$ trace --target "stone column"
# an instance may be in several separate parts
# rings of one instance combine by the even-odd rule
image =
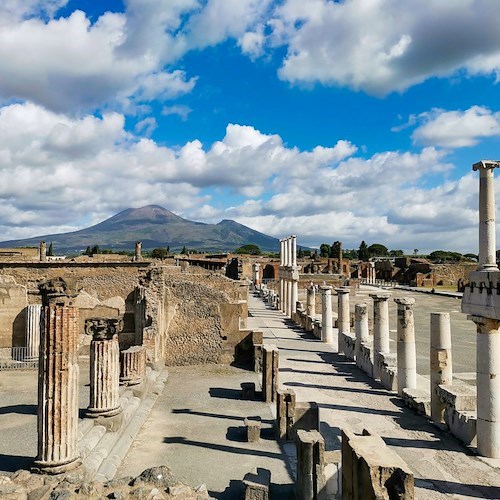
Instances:
[[[38,360],[39,356],[41,329],[41,320],[42,306],[38,304],[34,305],[28,305],[26,309],[26,343],[27,351],[25,359],[33,361]]]
[[[403,297],[394,299],[397,305],[397,364],[398,386],[398,393],[401,397],[405,388],[416,389],[417,385],[416,360],[416,352],[415,337],[413,307],[416,301],[412,298]]]
[[[288,252],[288,257],[287,266],[290,267],[293,265],[293,242],[292,237],[288,237],[290,238],[287,238]]]
[[[290,274],[287,278],[287,300],[286,315],[291,318],[292,308],[292,302],[293,288],[292,281],[290,278]]]
[[[314,285],[311,285],[307,290],[307,299],[306,310],[306,314],[314,319],[315,315],[315,290]]]
[[[356,337],[355,344],[355,354],[357,359],[361,352],[361,344],[369,338],[368,315],[368,307],[366,303],[355,304],[355,333]]]
[[[279,349],[274,345],[268,344],[264,344],[262,348],[262,394],[264,402],[276,402],[279,383],[278,377],[279,369]]]
[[[442,312],[440,313],[431,313],[430,318],[430,382],[431,404],[431,418],[436,422],[444,422],[444,415],[445,405],[441,401],[436,392],[438,385],[452,385],[452,358],[451,339],[450,316],[448,312]]]
[[[297,500],[314,500],[326,497],[325,486],[326,481],[324,473],[325,459],[324,460],[325,446],[324,439],[318,431],[312,431],[298,430],[296,442],[297,452],[297,469],[296,496]]]
[[[119,401],[119,377],[120,373],[119,360],[119,354],[118,331],[120,327],[119,319],[94,318],[87,320],[85,325],[86,333],[92,335],[92,340],[90,346],[90,404],[87,410],[87,416],[92,418],[113,416],[119,414],[122,410]]]
[[[128,349],[120,352],[120,385],[136,385],[142,382],[146,375],[146,350],[144,346],[133,346]]]
[[[289,266],[289,249],[288,240],[286,239],[283,240],[284,248],[284,265],[285,267]]]
[[[338,258],[339,266],[339,274],[343,275],[343,257],[342,242],[339,242],[339,254]],[[346,277],[349,278],[349,276]]]
[[[338,351],[340,352],[344,352],[344,346],[343,335],[344,333],[349,334],[350,332],[350,315],[349,292],[349,288],[345,287],[341,287],[336,290],[338,298],[338,344],[339,342]]]
[[[296,267],[297,265],[297,242],[296,244],[297,236],[292,234],[291,239],[291,256],[292,254],[291,262],[291,266]]]
[[[468,318],[476,323],[477,329],[477,378],[476,382],[477,390],[477,450],[480,455],[491,458],[500,458],[500,355],[500,334],[499,330],[500,324],[499,319],[492,319],[475,316],[468,316]]]
[[[298,281],[294,279],[292,279],[291,284],[291,289],[292,287],[291,294],[291,314],[296,313],[297,309],[298,293]]]
[[[279,297],[280,301],[279,305],[280,311],[284,312],[284,306],[285,286],[285,282],[282,276],[280,279],[280,288]]]
[[[261,283],[260,276],[260,264],[258,263],[254,263],[253,266],[253,277],[254,287],[259,287]]]
[[[494,181],[493,169],[500,166],[500,162],[494,161],[484,160],[473,165],[473,171],[480,170],[479,203],[479,271],[498,271],[496,260],[495,210]]]
[[[137,262],[142,261],[142,242],[138,241],[135,245],[135,255],[134,260]]]
[[[334,337],[333,327],[332,308],[331,294],[332,286],[321,286],[320,288],[322,295],[322,341],[331,345],[338,350],[338,337],[336,340]]]
[[[44,307],[39,370],[38,395],[38,453],[35,463],[35,470],[42,472],[52,474],[64,473],[80,464],[77,449],[78,409],[78,385],[79,371],[77,350],[78,346],[78,307],[69,304],[54,302]]]
[[[40,255],[40,261],[42,262],[46,262],[47,260],[47,253],[46,242],[44,241],[40,241],[39,251]]]
[[[369,295],[373,299],[374,325],[374,338],[373,342],[374,356],[374,373],[375,377],[379,378],[379,357],[380,353],[389,353],[390,351],[389,322],[388,301],[390,294],[386,293],[374,293]]]

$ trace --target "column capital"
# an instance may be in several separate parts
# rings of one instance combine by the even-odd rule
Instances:
[[[406,297],[397,297],[399,298],[394,298],[394,302],[399,305],[401,305],[411,307],[415,304],[415,300],[414,298]]]
[[[467,315],[467,319],[472,321],[476,324],[478,333],[492,333],[493,330],[499,330],[500,326],[500,319],[488,318],[480,316],[472,315]],[[498,334],[500,331],[497,331]]]
[[[374,301],[384,301],[388,300],[391,296],[391,294],[390,293],[376,292],[375,293],[371,293],[370,296]]]
[[[336,293],[341,295],[345,294],[349,294],[350,293],[350,289],[347,287],[340,287],[335,289]]]
[[[86,334],[92,335],[92,339],[97,341],[102,340],[111,340],[115,334],[117,334],[119,330],[121,330],[123,323],[120,319],[116,318],[90,318],[85,321],[85,330]]]
[[[325,292],[330,291],[331,293],[332,287],[333,286],[324,285],[322,285],[319,287],[322,293],[327,293]]]
[[[495,168],[500,167],[500,161],[496,160],[482,160],[472,165],[472,170],[474,171],[478,171],[491,170]]]

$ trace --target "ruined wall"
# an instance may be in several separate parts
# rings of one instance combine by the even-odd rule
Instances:
[[[25,309],[28,303],[27,296],[26,287],[16,283],[13,277],[9,276],[0,276],[0,348],[15,346],[24,346],[25,342]]]
[[[469,274],[477,268],[477,263],[462,263],[458,264],[436,264],[432,266],[433,285],[438,285],[457,286],[458,281],[461,279],[467,282]]]

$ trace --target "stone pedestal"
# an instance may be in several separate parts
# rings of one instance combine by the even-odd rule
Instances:
[[[331,295],[332,286],[321,286],[320,288],[322,296],[322,341],[332,345],[334,349],[338,351],[338,335],[336,339],[334,336],[333,327],[332,306]]]
[[[467,317],[475,322],[477,327],[477,450],[480,455],[491,458],[500,458],[500,358],[498,354],[500,350],[500,320],[484,318],[476,316]]]
[[[279,357],[279,349],[274,345],[264,344],[262,349],[263,353],[262,374],[262,394],[264,402],[275,402],[278,389]]]
[[[119,403],[119,374],[120,376],[118,333],[120,325],[119,319],[109,319],[98,318],[86,320],[86,333],[93,336],[90,347],[90,404],[86,411],[87,416],[92,418],[113,416],[118,414],[123,410]]]
[[[345,352],[342,333],[350,334],[350,315],[349,292],[349,288],[345,287],[341,287],[336,290],[338,297],[338,340],[339,344],[338,348],[339,352]]]
[[[437,392],[439,385],[452,385],[452,360],[450,316],[446,311],[441,313],[431,313],[430,318],[430,382],[431,404],[431,417],[436,422],[444,422],[444,414],[446,406],[441,400]]]
[[[39,356],[41,329],[41,320],[42,306],[38,304],[34,305],[28,305],[26,309],[26,345],[27,351],[25,361],[33,361],[38,360]]]
[[[120,352],[120,385],[136,385],[142,382],[146,374],[146,349],[142,346],[133,346],[128,349]]]
[[[309,431],[299,430],[297,433],[296,445],[297,449],[297,467],[296,496],[297,500],[313,500],[326,498],[326,493],[325,489],[326,483],[324,471],[325,461],[324,455],[325,451],[324,437],[317,431]]]
[[[355,356],[357,360],[361,353],[361,344],[369,339],[368,314],[368,307],[366,303],[355,304],[355,334],[356,338],[355,343]]]
[[[373,300],[373,304],[374,320],[373,318],[374,332],[373,346],[374,352],[374,374],[375,378],[380,378],[379,365],[380,353],[389,353],[390,351],[389,323],[388,302],[390,295],[389,293],[374,293],[369,295]]]
[[[398,395],[402,396],[404,388],[412,389],[416,389],[417,385],[416,360],[416,350],[414,324],[413,307],[416,301],[412,298],[397,298],[393,300],[397,303],[397,367]]]
[[[64,473],[80,464],[77,449],[78,407],[78,385],[79,371],[77,350],[78,344],[78,307],[57,303],[44,306],[43,323],[43,330],[41,342],[38,389],[38,453],[33,469],[42,472],[52,474]]]

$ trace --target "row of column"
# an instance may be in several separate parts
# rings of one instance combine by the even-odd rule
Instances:
[[[34,344],[29,341],[36,336],[32,334],[41,330],[39,352],[38,401],[38,452],[34,467],[41,472],[55,474],[67,471],[79,465],[79,459],[77,451],[77,441],[79,386],[78,345],[79,327],[79,309],[67,299],[58,297],[44,306],[29,306],[28,351],[34,356]],[[86,333],[92,335],[90,347],[90,403],[86,413],[88,417],[110,417],[123,412],[119,402],[119,384],[123,377],[128,377],[132,384],[140,382],[145,374],[145,350],[141,345],[124,351],[120,354],[118,338],[121,321],[115,318],[94,318],[86,320],[85,327]]]
[[[296,305],[298,298],[298,291],[299,269],[297,265],[297,237],[293,235],[280,241],[280,269],[279,271],[280,285],[279,293],[280,297],[280,310],[290,318],[296,311]]]

